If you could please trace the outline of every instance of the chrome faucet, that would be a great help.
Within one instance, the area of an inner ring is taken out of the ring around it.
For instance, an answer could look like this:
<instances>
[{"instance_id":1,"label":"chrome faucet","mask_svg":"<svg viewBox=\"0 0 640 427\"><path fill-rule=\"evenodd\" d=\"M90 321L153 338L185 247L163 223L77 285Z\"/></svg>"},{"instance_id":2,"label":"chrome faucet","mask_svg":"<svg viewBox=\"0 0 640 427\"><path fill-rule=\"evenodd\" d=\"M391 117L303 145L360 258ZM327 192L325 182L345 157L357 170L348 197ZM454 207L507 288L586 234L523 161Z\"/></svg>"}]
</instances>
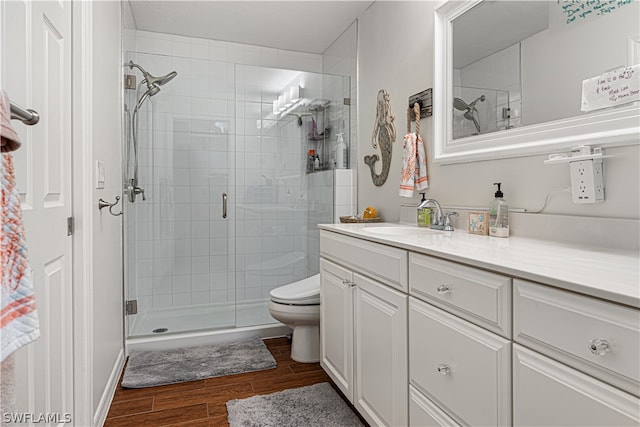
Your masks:
<instances>
[{"instance_id":1,"label":"chrome faucet","mask_svg":"<svg viewBox=\"0 0 640 427\"><path fill-rule=\"evenodd\" d=\"M436 207L436 213L435 218L432 216L433 219L431 225L431 229L444 230L444 225L445 219L442 213L441 207L438 201L434 199L426 199L418 205L419 210L420 209L432 204Z\"/></svg>"}]
</instances>

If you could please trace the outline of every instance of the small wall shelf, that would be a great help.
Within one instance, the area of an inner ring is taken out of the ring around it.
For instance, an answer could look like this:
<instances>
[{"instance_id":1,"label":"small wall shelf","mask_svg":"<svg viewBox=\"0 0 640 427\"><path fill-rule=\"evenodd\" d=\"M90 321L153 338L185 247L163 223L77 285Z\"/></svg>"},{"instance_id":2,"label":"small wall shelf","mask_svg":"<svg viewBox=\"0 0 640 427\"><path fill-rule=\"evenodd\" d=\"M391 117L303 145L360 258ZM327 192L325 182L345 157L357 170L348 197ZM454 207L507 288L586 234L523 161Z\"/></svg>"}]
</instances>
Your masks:
<instances>
[{"instance_id":1,"label":"small wall shelf","mask_svg":"<svg viewBox=\"0 0 640 427\"><path fill-rule=\"evenodd\" d=\"M595 153L593 154L584 155L576 156L570 156L551 159L545 160L543 164L553 164L568 163L576 161L589 160L591 159L596 160L614 157L613 155L605 155L601 153Z\"/></svg>"}]
</instances>

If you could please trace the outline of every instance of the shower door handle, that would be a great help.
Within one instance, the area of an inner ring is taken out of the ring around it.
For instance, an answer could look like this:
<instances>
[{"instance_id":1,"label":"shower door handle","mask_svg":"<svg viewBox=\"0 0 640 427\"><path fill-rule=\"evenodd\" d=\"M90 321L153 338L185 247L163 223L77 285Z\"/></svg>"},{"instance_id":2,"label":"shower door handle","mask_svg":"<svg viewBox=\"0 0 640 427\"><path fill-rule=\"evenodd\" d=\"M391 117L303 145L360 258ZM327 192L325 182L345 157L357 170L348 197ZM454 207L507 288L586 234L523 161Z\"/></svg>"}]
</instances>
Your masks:
<instances>
[{"instance_id":1,"label":"shower door handle","mask_svg":"<svg viewBox=\"0 0 640 427\"><path fill-rule=\"evenodd\" d=\"M222 194L222 218L226 218L227 216L227 194L228 193L224 192Z\"/></svg>"}]
</instances>

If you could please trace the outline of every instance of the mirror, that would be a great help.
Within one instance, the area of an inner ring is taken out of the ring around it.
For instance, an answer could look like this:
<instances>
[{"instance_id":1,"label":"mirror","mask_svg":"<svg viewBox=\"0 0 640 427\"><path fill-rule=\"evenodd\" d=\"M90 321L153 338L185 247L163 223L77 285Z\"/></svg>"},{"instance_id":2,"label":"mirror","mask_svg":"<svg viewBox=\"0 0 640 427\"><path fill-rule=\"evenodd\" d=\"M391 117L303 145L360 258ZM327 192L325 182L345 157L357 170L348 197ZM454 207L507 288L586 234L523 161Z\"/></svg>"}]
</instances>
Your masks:
<instances>
[{"instance_id":1,"label":"mirror","mask_svg":"<svg viewBox=\"0 0 640 427\"><path fill-rule=\"evenodd\" d=\"M435 25L435 77L434 90L435 160L442 163L451 163L547 153L582 144L610 145L637 144L640 130L639 102L627 103L587 112L582 111L582 81L606 72L640 63L640 23L637 18L640 13L640 3L636 1L593 0L580 2L570 1L487 1L449 1L436 10Z\"/></svg>"}]
</instances>

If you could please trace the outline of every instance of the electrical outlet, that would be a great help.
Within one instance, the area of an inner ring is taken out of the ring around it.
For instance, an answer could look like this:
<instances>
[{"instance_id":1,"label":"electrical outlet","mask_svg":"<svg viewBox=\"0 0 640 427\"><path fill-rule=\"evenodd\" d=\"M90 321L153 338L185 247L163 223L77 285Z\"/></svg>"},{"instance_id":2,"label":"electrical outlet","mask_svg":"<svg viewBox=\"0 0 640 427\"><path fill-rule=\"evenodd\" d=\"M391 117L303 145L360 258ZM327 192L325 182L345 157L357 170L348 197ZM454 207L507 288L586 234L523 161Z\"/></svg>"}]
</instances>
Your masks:
<instances>
[{"instance_id":1,"label":"electrical outlet","mask_svg":"<svg viewBox=\"0 0 640 427\"><path fill-rule=\"evenodd\" d=\"M587 159L586 160L570 162L570 173L571 179L572 199L574 203L583 204L598 203L604 201L604 190L602 160Z\"/></svg>"}]
</instances>

